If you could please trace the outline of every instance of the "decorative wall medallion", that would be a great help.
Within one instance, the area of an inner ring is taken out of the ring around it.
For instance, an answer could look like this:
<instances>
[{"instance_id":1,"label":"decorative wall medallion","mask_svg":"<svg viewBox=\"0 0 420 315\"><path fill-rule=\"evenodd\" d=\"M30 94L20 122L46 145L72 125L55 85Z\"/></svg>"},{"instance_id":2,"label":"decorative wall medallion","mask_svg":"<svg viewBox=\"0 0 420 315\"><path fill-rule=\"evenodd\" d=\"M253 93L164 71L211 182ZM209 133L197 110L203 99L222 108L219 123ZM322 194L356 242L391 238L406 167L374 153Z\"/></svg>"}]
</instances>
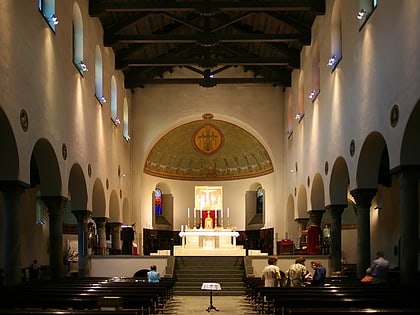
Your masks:
<instances>
[{"instance_id":1,"label":"decorative wall medallion","mask_svg":"<svg viewBox=\"0 0 420 315\"><path fill-rule=\"evenodd\" d=\"M63 142L62 147L62 155L64 160L68 159L67 158L67 152L68 154L67 149L65 142L64 144Z\"/></svg>"},{"instance_id":2,"label":"decorative wall medallion","mask_svg":"<svg viewBox=\"0 0 420 315\"><path fill-rule=\"evenodd\" d=\"M91 171L91 166L92 165L88 164L88 176L91 177L92 169Z\"/></svg>"},{"instance_id":3,"label":"decorative wall medallion","mask_svg":"<svg viewBox=\"0 0 420 315\"><path fill-rule=\"evenodd\" d=\"M106 185L107 191L109 188L109 181L110 180L106 179Z\"/></svg>"},{"instance_id":4,"label":"decorative wall medallion","mask_svg":"<svg viewBox=\"0 0 420 315\"><path fill-rule=\"evenodd\" d=\"M29 123L28 119L28 115L26 111L23 108L20 113L20 123L23 130L25 133L28 129Z\"/></svg>"},{"instance_id":5,"label":"decorative wall medallion","mask_svg":"<svg viewBox=\"0 0 420 315\"><path fill-rule=\"evenodd\" d=\"M397 123L398 125L399 117L399 107L396 103L392 108L390 114L390 123L392 127L396 127Z\"/></svg>"},{"instance_id":6,"label":"decorative wall medallion","mask_svg":"<svg viewBox=\"0 0 420 315\"><path fill-rule=\"evenodd\" d=\"M325 170L325 175L328 175L329 167L328 161L326 161L325 164L324 168Z\"/></svg>"},{"instance_id":7,"label":"decorative wall medallion","mask_svg":"<svg viewBox=\"0 0 420 315\"><path fill-rule=\"evenodd\" d=\"M353 156L354 156L355 150L355 143L354 139L352 139L350 145L350 155Z\"/></svg>"},{"instance_id":8,"label":"decorative wall medallion","mask_svg":"<svg viewBox=\"0 0 420 315\"><path fill-rule=\"evenodd\" d=\"M202 153L210 155L214 153L223 146L223 136L221 132L213 125L207 124L198 129L193 136L193 143L196 148Z\"/></svg>"}]
</instances>

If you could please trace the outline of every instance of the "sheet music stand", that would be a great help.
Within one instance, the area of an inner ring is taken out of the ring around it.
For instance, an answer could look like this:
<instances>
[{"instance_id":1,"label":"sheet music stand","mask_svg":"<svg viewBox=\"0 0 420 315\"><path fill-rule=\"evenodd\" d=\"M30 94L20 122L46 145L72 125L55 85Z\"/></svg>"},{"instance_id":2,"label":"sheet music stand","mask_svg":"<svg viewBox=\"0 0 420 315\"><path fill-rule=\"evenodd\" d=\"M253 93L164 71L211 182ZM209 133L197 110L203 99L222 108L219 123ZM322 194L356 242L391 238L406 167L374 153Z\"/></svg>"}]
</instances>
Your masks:
<instances>
[{"instance_id":1,"label":"sheet music stand","mask_svg":"<svg viewBox=\"0 0 420 315\"><path fill-rule=\"evenodd\" d=\"M202 283L201 289L204 290L209 290L210 292L210 304L208 308L207 307L207 312L209 312L213 309L217 311L220 311L211 303L213 303L212 298L212 293L214 290L219 291L221 290L221 287L219 283Z\"/></svg>"}]
</instances>

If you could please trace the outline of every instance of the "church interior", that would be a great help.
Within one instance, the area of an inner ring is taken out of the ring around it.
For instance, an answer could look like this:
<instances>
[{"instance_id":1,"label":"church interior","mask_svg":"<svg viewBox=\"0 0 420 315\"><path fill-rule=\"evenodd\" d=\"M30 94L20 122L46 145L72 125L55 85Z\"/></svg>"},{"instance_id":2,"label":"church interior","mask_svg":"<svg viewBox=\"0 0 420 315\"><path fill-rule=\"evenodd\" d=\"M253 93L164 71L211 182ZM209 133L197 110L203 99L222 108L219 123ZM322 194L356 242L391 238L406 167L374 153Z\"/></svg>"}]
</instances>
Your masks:
<instances>
[{"instance_id":1,"label":"church interior","mask_svg":"<svg viewBox=\"0 0 420 315\"><path fill-rule=\"evenodd\" d=\"M420 279L419 242L420 151L417 138L420 134L420 3L416 0L325 0L229 1L39 0L23 1L3 0L0 4L0 47L0 219L1 247L0 264L2 286L8 288L28 282L28 268L36 258L46 280L93 277L132 277L138 271L156 265L164 277L172 277L182 257L241 259L246 275L259 278L269 256L276 256L283 271L301 255L309 261L318 259L327 269L327 277L343 275L345 271L359 282L380 250L388 261L390 274L399 285L416 286Z\"/></svg>"}]
</instances>

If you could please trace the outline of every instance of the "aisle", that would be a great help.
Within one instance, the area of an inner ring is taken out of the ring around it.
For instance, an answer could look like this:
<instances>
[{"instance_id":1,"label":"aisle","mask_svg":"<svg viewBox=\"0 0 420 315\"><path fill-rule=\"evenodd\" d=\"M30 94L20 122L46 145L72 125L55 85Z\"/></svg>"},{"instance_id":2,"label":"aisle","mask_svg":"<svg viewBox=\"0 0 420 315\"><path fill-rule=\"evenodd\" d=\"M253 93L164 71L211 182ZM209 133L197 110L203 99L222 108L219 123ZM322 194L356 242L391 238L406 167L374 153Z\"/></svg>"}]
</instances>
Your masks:
<instances>
[{"instance_id":1,"label":"aisle","mask_svg":"<svg viewBox=\"0 0 420 315\"><path fill-rule=\"evenodd\" d=\"M174 296L171 301L168 302L164 309L163 314L173 315L182 314L194 315L213 314L247 315L253 315L257 314L246 300L244 296L221 296L213 295L213 306L217 308L219 311L212 310L207 312L210 302L209 296Z\"/></svg>"}]
</instances>

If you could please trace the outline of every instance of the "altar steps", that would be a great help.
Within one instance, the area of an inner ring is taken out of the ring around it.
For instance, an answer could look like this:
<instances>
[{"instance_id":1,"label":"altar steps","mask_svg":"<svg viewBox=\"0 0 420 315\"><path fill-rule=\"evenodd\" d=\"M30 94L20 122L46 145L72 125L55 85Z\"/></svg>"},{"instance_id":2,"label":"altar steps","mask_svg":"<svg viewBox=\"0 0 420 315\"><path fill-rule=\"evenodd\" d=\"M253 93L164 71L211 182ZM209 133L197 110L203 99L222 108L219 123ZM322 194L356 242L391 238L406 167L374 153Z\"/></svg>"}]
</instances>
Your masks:
<instances>
[{"instance_id":1,"label":"altar steps","mask_svg":"<svg viewBox=\"0 0 420 315\"><path fill-rule=\"evenodd\" d=\"M245 286L243 279L245 274L244 267L243 257L227 256L179 256L176 257L174 275L177 280L174 287L174 295L198 296L209 295L208 291L201 290L201 285L205 282L220 283L222 290L213 292L214 295L232 296L245 295Z\"/></svg>"}]
</instances>

